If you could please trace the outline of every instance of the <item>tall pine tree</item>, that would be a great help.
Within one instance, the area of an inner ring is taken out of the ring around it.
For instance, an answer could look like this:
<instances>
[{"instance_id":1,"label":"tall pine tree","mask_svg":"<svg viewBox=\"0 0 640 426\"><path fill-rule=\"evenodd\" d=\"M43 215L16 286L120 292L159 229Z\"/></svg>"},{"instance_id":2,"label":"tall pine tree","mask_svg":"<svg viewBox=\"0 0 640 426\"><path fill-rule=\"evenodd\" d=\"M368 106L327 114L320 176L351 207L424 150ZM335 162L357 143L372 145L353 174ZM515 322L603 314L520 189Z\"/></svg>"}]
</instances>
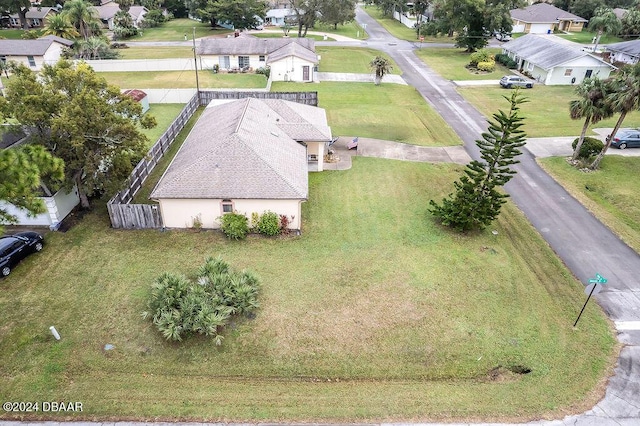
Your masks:
<instances>
[{"instance_id":1,"label":"tall pine tree","mask_svg":"<svg viewBox=\"0 0 640 426\"><path fill-rule=\"evenodd\" d=\"M488 131L482 134L482 139L475 141L481 152L482 161L475 160L467 165L462 176L459 181L454 182L456 192L443 199L441 205L430 200L430 211L442 224L460 231L483 229L498 217L502 205L508 195L497 190L509 181L516 172L509 167L519 162L515 157L522 153L519 148L525 144L525 132L519 128L523 125L523 118L519 114L519 105L526 101L515 89L509 97L504 96L510 103L510 108L508 112L498 111L489 122Z\"/></svg>"}]
</instances>

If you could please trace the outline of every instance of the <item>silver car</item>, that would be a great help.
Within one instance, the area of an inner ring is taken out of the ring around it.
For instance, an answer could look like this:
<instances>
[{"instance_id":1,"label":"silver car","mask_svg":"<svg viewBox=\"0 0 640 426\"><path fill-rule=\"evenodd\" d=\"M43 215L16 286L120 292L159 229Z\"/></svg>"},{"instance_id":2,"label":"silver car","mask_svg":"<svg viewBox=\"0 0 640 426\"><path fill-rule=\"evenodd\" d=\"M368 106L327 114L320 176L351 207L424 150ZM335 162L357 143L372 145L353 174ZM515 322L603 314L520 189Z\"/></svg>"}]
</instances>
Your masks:
<instances>
[{"instance_id":1,"label":"silver car","mask_svg":"<svg viewBox=\"0 0 640 426\"><path fill-rule=\"evenodd\" d=\"M524 78L516 75L510 75L508 76L503 76L500 81L500 85L504 88L520 87L531 88L533 87L533 81Z\"/></svg>"}]
</instances>

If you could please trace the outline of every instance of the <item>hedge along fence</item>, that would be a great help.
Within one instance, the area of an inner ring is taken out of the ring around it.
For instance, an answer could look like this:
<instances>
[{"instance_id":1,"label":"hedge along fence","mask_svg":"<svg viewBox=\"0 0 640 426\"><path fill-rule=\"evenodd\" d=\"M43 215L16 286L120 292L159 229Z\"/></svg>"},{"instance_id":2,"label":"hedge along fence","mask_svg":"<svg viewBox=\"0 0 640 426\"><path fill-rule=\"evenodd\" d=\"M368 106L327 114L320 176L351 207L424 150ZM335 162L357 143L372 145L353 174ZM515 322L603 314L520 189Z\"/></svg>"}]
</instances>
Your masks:
<instances>
[{"instance_id":1,"label":"hedge along fence","mask_svg":"<svg viewBox=\"0 0 640 426\"><path fill-rule=\"evenodd\" d=\"M159 161L169 149L186 124L200 106L208 105L212 100L233 100L251 97L262 99L281 99L314 106L318 106L318 99L317 92L272 92L250 91L201 91L193 96L167 130L150 149L147 154L136 166L133 170L124 189L117 193L108 201L107 206L111 223L113 228L143 229L154 228L163 228L162 219L157 206L148 204L129 204Z\"/></svg>"}]
</instances>

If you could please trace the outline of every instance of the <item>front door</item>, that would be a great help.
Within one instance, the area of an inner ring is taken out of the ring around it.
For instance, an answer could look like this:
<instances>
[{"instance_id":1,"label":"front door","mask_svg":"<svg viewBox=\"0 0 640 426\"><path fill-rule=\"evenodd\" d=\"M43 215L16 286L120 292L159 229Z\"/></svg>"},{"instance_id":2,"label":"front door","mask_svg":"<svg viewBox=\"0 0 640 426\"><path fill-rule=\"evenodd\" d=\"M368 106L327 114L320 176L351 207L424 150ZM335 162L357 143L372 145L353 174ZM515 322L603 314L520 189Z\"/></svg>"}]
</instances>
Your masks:
<instances>
[{"instance_id":1,"label":"front door","mask_svg":"<svg viewBox=\"0 0 640 426\"><path fill-rule=\"evenodd\" d=\"M592 74L593 70L587 70L585 74L585 78L590 78Z\"/></svg>"},{"instance_id":2,"label":"front door","mask_svg":"<svg viewBox=\"0 0 640 426\"><path fill-rule=\"evenodd\" d=\"M303 66L303 81L309 81L309 77L310 67L308 66Z\"/></svg>"}]
</instances>

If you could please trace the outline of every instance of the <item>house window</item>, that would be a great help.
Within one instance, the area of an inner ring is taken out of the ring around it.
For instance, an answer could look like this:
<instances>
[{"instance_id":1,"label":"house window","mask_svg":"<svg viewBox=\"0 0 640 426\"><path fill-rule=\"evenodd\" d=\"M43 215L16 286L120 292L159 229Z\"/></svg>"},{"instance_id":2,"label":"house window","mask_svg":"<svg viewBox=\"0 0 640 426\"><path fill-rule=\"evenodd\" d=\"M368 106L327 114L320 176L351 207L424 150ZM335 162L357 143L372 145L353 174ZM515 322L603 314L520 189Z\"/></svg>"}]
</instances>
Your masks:
<instances>
[{"instance_id":1,"label":"house window","mask_svg":"<svg viewBox=\"0 0 640 426\"><path fill-rule=\"evenodd\" d=\"M572 74L572 69L565 69L564 77L565 76L571 76Z\"/></svg>"},{"instance_id":2,"label":"house window","mask_svg":"<svg viewBox=\"0 0 640 426\"><path fill-rule=\"evenodd\" d=\"M35 67L36 65L36 64L35 60L33 56L27 56L28 62L30 67Z\"/></svg>"},{"instance_id":3,"label":"house window","mask_svg":"<svg viewBox=\"0 0 640 426\"><path fill-rule=\"evenodd\" d=\"M261 62L265 62L265 55L260 55L259 57L259 61Z\"/></svg>"},{"instance_id":4,"label":"house window","mask_svg":"<svg viewBox=\"0 0 640 426\"><path fill-rule=\"evenodd\" d=\"M219 65L221 69L229 69L230 67L230 60L229 56L220 56L219 59Z\"/></svg>"},{"instance_id":5,"label":"house window","mask_svg":"<svg viewBox=\"0 0 640 426\"><path fill-rule=\"evenodd\" d=\"M10 24L13 26L19 26L20 24L19 19L17 18L10 18Z\"/></svg>"},{"instance_id":6,"label":"house window","mask_svg":"<svg viewBox=\"0 0 640 426\"><path fill-rule=\"evenodd\" d=\"M238 59L238 64L240 68L248 68L249 66L249 56L239 56Z\"/></svg>"},{"instance_id":7,"label":"house window","mask_svg":"<svg viewBox=\"0 0 640 426\"><path fill-rule=\"evenodd\" d=\"M527 69L528 71L532 71L534 69L534 65L530 62L528 62L527 65Z\"/></svg>"},{"instance_id":8,"label":"house window","mask_svg":"<svg viewBox=\"0 0 640 426\"><path fill-rule=\"evenodd\" d=\"M233 213L233 204L232 200L227 199L223 199L225 200L222 200L222 213L224 214L229 213Z\"/></svg>"},{"instance_id":9,"label":"house window","mask_svg":"<svg viewBox=\"0 0 640 426\"><path fill-rule=\"evenodd\" d=\"M34 18L33 17L31 26L33 27L37 27L41 26L41 22L39 18Z\"/></svg>"}]
</instances>

